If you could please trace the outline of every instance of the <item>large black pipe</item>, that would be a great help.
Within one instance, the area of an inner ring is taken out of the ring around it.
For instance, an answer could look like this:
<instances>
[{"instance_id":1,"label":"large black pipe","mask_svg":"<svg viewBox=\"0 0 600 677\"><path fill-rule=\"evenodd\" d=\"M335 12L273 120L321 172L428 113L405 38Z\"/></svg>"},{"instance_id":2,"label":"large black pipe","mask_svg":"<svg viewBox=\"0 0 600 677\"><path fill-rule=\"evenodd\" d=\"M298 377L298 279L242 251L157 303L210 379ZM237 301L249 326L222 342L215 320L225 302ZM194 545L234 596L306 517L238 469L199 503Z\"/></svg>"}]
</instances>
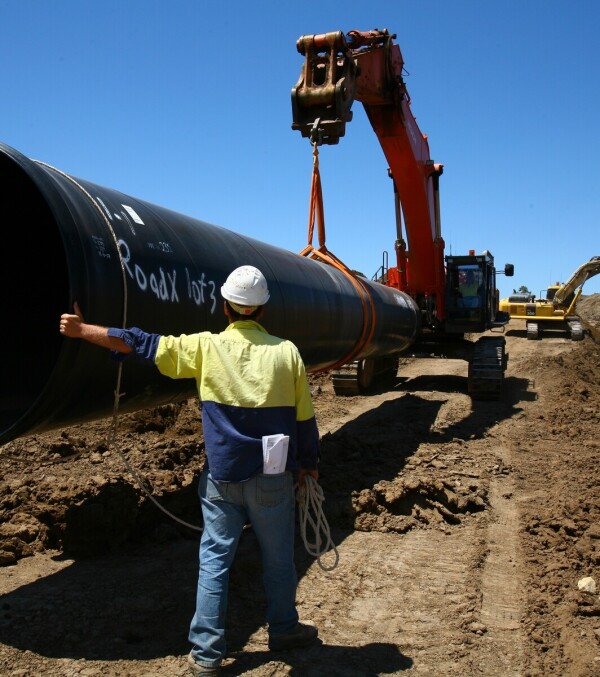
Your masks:
<instances>
[{"instance_id":1,"label":"large black pipe","mask_svg":"<svg viewBox=\"0 0 600 677\"><path fill-rule=\"evenodd\" d=\"M87 321L112 326L138 326L148 331L172 334L222 330L226 326L219 290L229 272L240 264L253 264L264 272L272 295L262 321L271 333L295 341L310 372L328 368L351 354L365 328L364 298L349 278L335 268L75 177L28 158L9 146L0 143L0 186L3 264L1 268L3 299L1 350L4 371L0 396L0 445L18 437L108 416L112 410L117 366L103 349L59 335L59 314L71 310L76 299ZM377 283L364 281L373 304L367 311L372 339L354 358L385 356L404 351L414 340L419 327L418 310L410 297ZM188 398L194 393L194 382L169 380L142 366L126 363L122 376L120 411L126 412Z\"/></svg>"}]
</instances>

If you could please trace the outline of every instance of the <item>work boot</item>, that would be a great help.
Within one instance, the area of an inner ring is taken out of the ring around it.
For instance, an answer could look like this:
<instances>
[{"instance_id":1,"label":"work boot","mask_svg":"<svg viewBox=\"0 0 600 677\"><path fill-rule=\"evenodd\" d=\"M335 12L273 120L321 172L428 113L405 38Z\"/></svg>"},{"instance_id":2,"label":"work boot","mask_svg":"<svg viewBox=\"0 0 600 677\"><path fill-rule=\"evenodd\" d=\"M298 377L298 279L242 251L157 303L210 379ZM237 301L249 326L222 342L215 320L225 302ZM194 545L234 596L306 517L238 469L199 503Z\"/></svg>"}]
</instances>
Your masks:
<instances>
[{"instance_id":1,"label":"work boot","mask_svg":"<svg viewBox=\"0 0 600 677\"><path fill-rule=\"evenodd\" d=\"M279 651L297 648L307 646L316 641L318 636L318 630L315 626L297 623L296 627L288 633L283 635L270 636L268 644L270 650L275 651Z\"/></svg>"},{"instance_id":2,"label":"work boot","mask_svg":"<svg viewBox=\"0 0 600 677\"><path fill-rule=\"evenodd\" d=\"M190 673L196 677L220 677L221 673L221 667L217 665L209 667L198 664L194 659L190 653L187 660Z\"/></svg>"}]
</instances>

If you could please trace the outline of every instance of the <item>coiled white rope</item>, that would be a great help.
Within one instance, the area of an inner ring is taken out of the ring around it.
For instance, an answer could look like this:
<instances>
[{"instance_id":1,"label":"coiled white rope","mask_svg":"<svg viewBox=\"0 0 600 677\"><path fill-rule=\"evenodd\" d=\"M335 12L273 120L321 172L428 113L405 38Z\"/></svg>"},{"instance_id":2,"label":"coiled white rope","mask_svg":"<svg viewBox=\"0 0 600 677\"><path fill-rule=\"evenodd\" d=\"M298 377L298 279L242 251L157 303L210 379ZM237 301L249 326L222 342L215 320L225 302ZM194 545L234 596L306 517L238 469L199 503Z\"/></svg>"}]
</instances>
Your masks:
<instances>
[{"instance_id":1,"label":"coiled white rope","mask_svg":"<svg viewBox=\"0 0 600 677\"><path fill-rule=\"evenodd\" d=\"M296 498L299 506L299 515L302 540L308 553L316 558L319 565L324 571L332 571L337 565L339 561L339 554L330 534L330 529L322 508L324 497L323 489L311 475L305 475L304 484L298 486ZM326 567L321 561L321 557L332 549L335 556L333 564ZM314 538L314 543L309 543L307 532L307 524L312 530Z\"/></svg>"}]
</instances>

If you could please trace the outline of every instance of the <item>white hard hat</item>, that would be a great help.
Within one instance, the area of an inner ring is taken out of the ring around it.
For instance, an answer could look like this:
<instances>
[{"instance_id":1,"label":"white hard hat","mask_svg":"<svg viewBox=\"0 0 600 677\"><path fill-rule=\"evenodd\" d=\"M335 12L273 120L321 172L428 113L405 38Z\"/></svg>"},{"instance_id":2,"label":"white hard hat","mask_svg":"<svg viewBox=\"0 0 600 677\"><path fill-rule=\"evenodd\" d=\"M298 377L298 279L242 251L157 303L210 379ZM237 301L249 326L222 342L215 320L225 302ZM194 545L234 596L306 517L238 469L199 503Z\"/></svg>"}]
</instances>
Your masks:
<instances>
[{"instance_id":1,"label":"white hard hat","mask_svg":"<svg viewBox=\"0 0 600 677\"><path fill-rule=\"evenodd\" d=\"M228 301L236 311L242 314L251 314L258 306L262 306L268 301L270 296L265 277L256 267L248 265L243 265L232 271L221 288L221 293L224 299Z\"/></svg>"}]
</instances>

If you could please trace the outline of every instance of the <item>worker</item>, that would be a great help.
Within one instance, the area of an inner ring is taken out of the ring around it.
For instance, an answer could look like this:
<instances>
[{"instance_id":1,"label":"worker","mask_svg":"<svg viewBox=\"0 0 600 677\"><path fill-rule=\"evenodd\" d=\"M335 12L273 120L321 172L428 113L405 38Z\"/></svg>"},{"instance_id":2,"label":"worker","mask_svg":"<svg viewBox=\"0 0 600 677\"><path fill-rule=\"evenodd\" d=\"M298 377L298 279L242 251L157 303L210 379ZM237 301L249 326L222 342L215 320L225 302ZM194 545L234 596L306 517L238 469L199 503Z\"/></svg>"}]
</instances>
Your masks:
<instances>
[{"instance_id":1,"label":"worker","mask_svg":"<svg viewBox=\"0 0 600 677\"><path fill-rule=\"evenodd\" d=\"M272 336L259 323L270 295L265 277L256 267L245 265L233 270L221 288L228 325L222 333L205 332L178 336L159 336L137 328L117 329L85 323L76 303L74 314L62 314L59 331L66 337L79 338L112 350L116 359L131 358L156 365L161 373L172 378L195 378L201 403L206 462L198 483L203 522L199 554L200 563L195 614L191 621L189 639L193 647L187 659L193 675L219 675L226 650L225 627L229 575L242 530L249 521L261 547L270 649L275 651L303 647L318 641L318 629L311 624L300 623L296 606L297 574L294 561L295 480L302 486L308 474L317 481L319 436L305 368L297 348L292 342ZM273 474L264 473L263 436L289 435L286 470Z\"/></svg>"},{"instance_id":2,"label":"worker","mask_svg":"<svg viewBox=\"0 0 600 677\"><path fill-rule=\"evenodd\" d=\"M459 291L463 306L472 308L480 305L478 294L479 290L479 285L475 278L474 270L467 270L463 280L459 285Z\"/></svg>"}]
</instances>

